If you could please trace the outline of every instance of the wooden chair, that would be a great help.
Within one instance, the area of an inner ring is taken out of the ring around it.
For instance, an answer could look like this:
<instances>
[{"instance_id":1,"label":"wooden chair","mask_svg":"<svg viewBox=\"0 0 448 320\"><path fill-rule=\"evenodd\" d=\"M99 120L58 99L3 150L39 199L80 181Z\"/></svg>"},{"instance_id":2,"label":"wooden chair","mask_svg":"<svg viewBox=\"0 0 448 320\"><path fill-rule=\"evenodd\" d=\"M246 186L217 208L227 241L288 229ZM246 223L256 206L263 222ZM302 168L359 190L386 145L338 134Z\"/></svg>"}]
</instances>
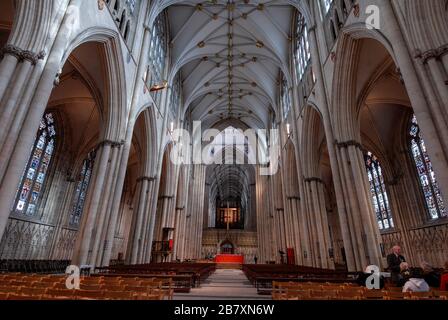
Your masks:
<instances>
[{"instance_id":1,"label":"wooden chair","mask_svg":"<svg viewBox=\"0 0 448 320\"><path fill-rule=\"evenodd\" d=\"M32 296L16 294L8 294L7 300L40 300L43 298L40 296Z\"/></svg>"},{"instance_id":2,"label":"wooden chair","mask_svg":"<svg viewBox=\"0 0 448 320\"><path fill-rule=\"evenodd\" d=\"M43 283L53 285L57 283L62 283L61 279L54 277L50 277L48 278L43 278L43 279L39 281L39 283Z\"/></svg>"},{"instance_id":3,"label":"wooden chair","mask_svg":"<svg viewBox=\"0 0 448 320\"><path fill-rule=\"evenodd\" d=\"M163 295L153 294L149 294L137 293L133 295L133 299L136 300L162 300L164 299Z\"/></svg>"},{"instance_id":4,"label":"wooden chair","mask_svg":"<svg viewBox=\"0 0 448 320\"><path fill-rule=\"evenodd\" d=\"M120 291L105 291L104 296L105 299L112 300L132 300L133 298L133 294L132 292Z\"/></svg>"},{"instance_id":5,"label":"wooden chair","mask_svg":"<svg viewBox=\"0 0 448 320\"><path fill-rule=\"evenodd\" d=\"M444 300L448 300L448 291L434 290L432 291L433 297L438 298Z\"/></svg>"},{"instance_id":6,"label":"wooden chair","mask_svg":"<svg viewBox=\"0 0 448 320\"><path fill-rule=\"evenodd\" d=\"M123 280L122 284L126 286L141 286L141 281L132 279L130 280L126 280L128 279L124 280Z\"/></svg>"},{"instance_id":7,"label":"wooden chair","mask_svg":"<svg viewBox=\"0 0 448 320\"><path fill-rule=\"evenodd\" d=\"M115 280L110 279L112 280L102 281L99 283L106 286L120 286L124 283L123 282L119 280L117 280L113 279Z\"/></svg>"},{"instance_id":8,"label":"wooden chair","mask_svg":"<svg viewBox=\"0 0 448 320\"><path fill-rule=\"evenodd\" d=\"M74 299L75 290L71 290L65 289L66 290L56 289L48 289L46 295L47 296L51 298L58 299Z\"/></svg>"},{"instance_id":9,"label":"wooden chair","mask_svg":"<svg viewBox=\"0 0 448 320\"><path fill-rule=\"evenodd\" d=\"M12 286L0 286L0 293L4 293L8 294L9 293L13 293L17 291L20 287Z\"/></svg>"},{"instance_id":10,"label":"wooden chair","mask_svg":"<svg viewBox=\"0 0 448 320\"><path fill-rule=\"evenodd\" d=\"M389 292L402 292L402 287L388 287L387 290Z\"/></svg>"},{"instance_id":11,"label":"wooden chair","mask_svg":"<svg viewBox=\"0 0 448 320\"><path fill-rule=\"evenodd\" d=\"M314 296L311 294L312 290L295 290L293 291L288 291L286 295L286 300L290 300L294 298L298 298L300 300L307 300L310 296ZM317 291L315 291L314 294L315 297L317 295ZM321 293L320 294L321 296Z\"/></svg>"},{"instance_id":12,"label":"wooden chair","mask_svg":"<svg viewBox=\"0 0 448 320\"><path fill-rule=\"evenodd\" d=\"M52 287L52 288L62 290L68 290L67 286L65 282L63 283L62 283L56 282L58 283L54 283Z\"/></svg>"},{"instance_id":13,"label":"wooden chair","mask_svg":"<svg viewBox=\"0 0 448 320\"><path fill-rule=\"evenodd\" d=\"M322 295L326 296L330 299L333 300L338 299L338 294L339 296L340 288L339 290L332 287L329 289L323 289L322 291Z\"/></svg>"},{"instance_id":14,"label":"wooden chair","mask_svg":"<svg viewBox=\"0 0 448 320\"><path fill-rule=\"evenodd\" d=\"M106 284L102 285L102 290L105 291L113 291L117 292L124 291L124 286L118 285L111 285Z\"/></svg>"},{"instance_id":15,"label":"wooden chair","mask_svg":"<svg viewBox=\"0 0 448 320\"><path fill-rule=\"evenodd\" d=\"M150 285L154 283L155 282L157 282L157 279L155 278L142 278L141 281L141 285L144 286Z\"/></svg>"},{"instance_id":16,"label":"wooden chair","mask_svg":"<svg viewBox=\"0 0 448 320\"><path fill-rule=\"evenodd\" d=\"M75 299L81 299L79 300L85 299L100 300L104 298L104 292L100 290L75 290L75 291L74 295Z\"/></svg>"},{"instance_id":17,"label":"wooden chair","mask_svg":"<svg viewBox=\"0 0 448 320\"><path fill-rule=\"evenodd\" d=\"M370 300L383 300L386 294L387 293L382 290L365 290L363 293L364 298Z\"/></svg>"},{"instance_id":18,"label":"wooden chair","mask_svg":"<svg viewBox=\"0 0 448 320\"><path fill-rule=\"evenodd\" d=\"M410 294L410 298L413 300L422 300L424 299L429 300L434 298L434 296L433 292L429 291L431 292L411 292Z\"/></svg>"},{"instance_id":19,"label":"wooden chair","mask_svg":"<svg viewBox=\"0 0 448 320\"><path fill-rule=\"evenodd\" d=\"M7 283L11 286L15 286L19 287L26 286L30 283L24 281L18 280L12 280Z\"/></svg>"},{"instance_id":20,"label":"wooden chair","mask_svg":"<svg viewBox=\"0 0 448 320\"><path fill-rule=\"evenodd\" d=\"M54 284L49 282L50 283L44 282L33 282L31 285L31 287L36 288L43 288L47 289L54 288Z\"/></svg>"},{"instance_id":21,"label":"wooden chair","mask_svg":"<svg viewBox=\"0 0 448 320\"><path fill-rule=\"evenodd\" d=\"M360 290L341 290L343 291L339 291L334 297L335 299L340 300L362 300L363 296L363 292Z\"/></svg>"},{"instance_id":22,"label":"wooden chair","mask_svg":"<svg viewBox=\"0 0 448 320\"><path fill-rule=\"evenodd\" d=\"M410 293L402 292L391 291L387 291L386 296L383 298L386 300L402 300L407 299L410 297Z\"/></svg>"},{"instance_id":23,"label":"wooden chair","mask_svg":"<svg viewBox=\"0 0 448 320\"><path fill-rule=\"evenodd\" d=\"M150 288L142 286L130 286L126 285L124 288L124 291L128 292L141 293L149 293L147 292L151 289Z\"/></svg>"},{"instance_id":24,"label":"wooden chair","mask_svg":"<svg viewBox=\"0 0 448 320\"><path fill-rule=\"evenodd\" d=\"M104 286L105 285L95 284L87 284L81 283L80 285L80 289L83 290L87 290L91 291L102 290Z\"/></svg>"},{"instance_id":25,"label":"wooden chair","mask_svg":"<svg viewBox=\"0 0 448 320\"><path fill-rule=\"evenodd\" d=\"M327 294L324 291L320 290L309 290L309 292L305 297L304 295L303 300L329 300L329 298Z\"/></svg>"},{"instance_id":26,"label":"wooden chair","mask_svg":"<svg viewBox=\"0 0 448 320\"><path fill-rule=\"evenodd\" d=\"M42 288L38 288L22 287L19 292L23 295L34 296L41 296L46 294L47 290L47 289Z\"/></svg>"},{"instance_id":27,"label":"wooden chair","mask_svg":"<svg viewBox=\"0 0 448 320\"><path fill-rule=\"evenodd\" d=\"M102 280L104 279L97 277L81 277L81 283L92 284L99 284L104 281Z\"/></svg>"}]
</instances>

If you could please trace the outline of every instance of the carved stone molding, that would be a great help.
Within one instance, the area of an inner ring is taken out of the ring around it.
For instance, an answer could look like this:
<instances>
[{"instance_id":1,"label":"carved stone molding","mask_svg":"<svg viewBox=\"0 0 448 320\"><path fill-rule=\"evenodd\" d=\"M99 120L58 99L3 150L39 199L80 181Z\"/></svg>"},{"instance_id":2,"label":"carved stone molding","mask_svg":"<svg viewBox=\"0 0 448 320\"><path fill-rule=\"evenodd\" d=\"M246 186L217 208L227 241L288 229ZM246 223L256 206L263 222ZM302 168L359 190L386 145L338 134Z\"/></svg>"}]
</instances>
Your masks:
<instances>
[{"instance_id":1,"label":"carved stone molding","mask_svg":"<svg viewBox=\"0 0 448 320\"><path fill-rule=\"evenodd\" d=\"M158 198L160 199L174 199L174 196L172 195L163 195Z\"/></svg>"},{"instance_id":2,"label":"carved stone molding","mask_svg":"<svg viewBox=\"0 0 448 320\"><path fill-rule=\"evenodd\" d=\"M317 177L308 177L310 178L305 178L304 181L307 182L315 182L324 184L324 181L321 179Z\"/></svg>"},{"instance_id":3,"label":"carved stone molding","mask_svg":"<svg viewBox=\"0 0 448 320\"><path fill-rule=\"evenodd\" d=\"M98 143L97 148L98 149L103 146L109 145L113 148L115 147L119 147L125 144L124 140L120 141L107 140L107 139Z\"/></svg>"},{"instance_id":4,"label":"carved stone molding","mask_svg":"<svg viewBox=\"0 0 448 320\"><path fill-rule=\"evenodd\" d=\"M145 181L151 182L156 180L156 178L155 177L143 176L138 178L137 179L136 181L138 182Z\"/></svg>"},{"instance_id":5,"label":"carved stone molding","mask_svg":"<svg viewBox=\"0 0 448 320\"><path fill-rule=\"evenodd\" d=\"M44 59L46 55L45 51L42 51L38 53L34 53L34 52L28 50L24 50L14 45L10 44L8 44L0 50L0 59L3 59L5 55L10 55L16 57L16 59L20 62L27 61L31 62L32 65L37 65L38 61Z\"/></svg>"},{"instance_id":6,"label":"carved stone molding","mask_svg":"<svg viewBox=\"0 0 448 320\"><path fill-rule=\"evenodd\" d=\"M415 54L415 58L420 59L422 64L427 64L428 60L434 59L438 60L439 59L444 55L448 53L448 44L446 44L438 48L434 49L433 49L423 52L419 49L416 50Z\"/></svg>"},{"instance_id":7,"label":"carved stone molding","mask_svg":"<svg viewBox=\"0 0 448 320\"><path fill-rule=\"evenodd\" d=\"M354 140L351 140L343 142L338 142L336 139L335 144L336 146L341 149L344 148L348 148L349 146L353 146L359 149L363 152L365 152L366 151L362 144Z\"/></svg>"}]
</instances>

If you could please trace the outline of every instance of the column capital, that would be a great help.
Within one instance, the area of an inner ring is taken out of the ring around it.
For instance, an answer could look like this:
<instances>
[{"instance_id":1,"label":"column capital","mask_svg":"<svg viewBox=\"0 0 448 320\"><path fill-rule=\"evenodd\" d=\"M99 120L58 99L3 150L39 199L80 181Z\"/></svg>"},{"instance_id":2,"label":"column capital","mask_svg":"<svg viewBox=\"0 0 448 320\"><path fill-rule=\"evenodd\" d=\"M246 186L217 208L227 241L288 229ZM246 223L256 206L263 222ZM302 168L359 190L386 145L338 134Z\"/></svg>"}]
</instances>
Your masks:
<instances>
[{"instance_id":1,"label":"column capital","mask_svg":"<svg viewBox=\"0 0 448 320\"><path fill-rule=\"evenodd\" d=\"M445 44L437 48L428 50L423 52L419 49L416 50L414 56L416 59L420 59L421 64L427 64L429 60L434 59L438 60L444 55L448 53L448 44Z\"/></svg>"},{"instance_id":2,"label":"column capital","mask_svg":"<svg viewBox=\"0 0 448 320\"><path fill-rule=\"evenodd\" d=\"M160 199L172 199L175 197L172 195L163 195L158 198Z\"/></svg>"},{"instance_id":3,"label":"column capital","mask_svg":"<svg viewBox=\"0 0 448 320\"><path fill-rule=\"evenodd\" d=\"M340 149L344 148L348 148L349 146L353 146L359 149L363 152L367 151L366 150L361 143L355 140L350 140L342 142L340 142L337 140L335 140L335 145Z\"/></svg>"},{"instance_id":4,"label":"column capital","mask_svg":"<svg viewBox=\"0 0 448 320\"><path fill-rule=\"evenodd\" d=\"M33 65L37 64L39 60L43 60L46 55L46 53L43 49L41 52L37 53L28 50L24 50L12 44L6 44L0 51L0 60L4 58L5 55L10 55L16 57L16 58L19 62L28 61Z\"/></svg>"},{"instance_id":5,"label":"column capital","mask_svg":"<svg viewBox=\"0 0 448 320\"><path fill-rule=\"evenodd\" d=\"M304 181L307 182L316 182L324 184L324 182L321 178L317 177L307 177L309 178L304 178Z\"/></svg>"},{"instance_id":6,"label":"column capital","mask_svg":"<svg viewBox=\"0 0 448 320\"><path fill-rule=\"evenodd\" d=\"M136 179L137 183L138 182L146 181L151 182L156 180L156 177L144 176L142 176Z\"/></svg>"},{"instance_id":7,"label":"column capital","mask_svg":"<svg viewBox=\"0 0 448 320\"><path fill-rule=\"evenodd\" d=\"M118 141L108 140L110 139L105 139L97 144L97 149L103 146L109 145L113 148L115 147L119 147L123 145L124 145L125 141L124 140Z\"/></svg>"}]
</instances>

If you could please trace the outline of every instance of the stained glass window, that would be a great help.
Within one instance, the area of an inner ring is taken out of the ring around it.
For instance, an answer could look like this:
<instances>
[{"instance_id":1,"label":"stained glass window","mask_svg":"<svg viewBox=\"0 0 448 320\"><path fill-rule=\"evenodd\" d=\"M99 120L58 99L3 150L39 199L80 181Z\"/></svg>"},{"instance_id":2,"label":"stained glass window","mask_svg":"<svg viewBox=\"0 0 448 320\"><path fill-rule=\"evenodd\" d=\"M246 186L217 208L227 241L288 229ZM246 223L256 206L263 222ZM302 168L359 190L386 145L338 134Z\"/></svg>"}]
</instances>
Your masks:
<instances>
[{"instance_id":1,"label":"stained glass window","mask_svg":"<svg viewBox=\"0 0 448 320\"><path fill-rule=\"evenodd\" d=\"M45 114L40 123L35 142L32 148L30 157L22 176L21 182L17 191L17 195L14 207L14 211L20 214L24 214L28 216L32 216L36 214L39 202L48 173L49 166L54 153L56 140L56 134L55 123L53 114L50 112Z\"/></svg>"},{"instance_id":2,"label":"stained glass window","mask_svg":"<svg viewBox=\"0 0 448 320\"><path fill-rule=\"evenodd\" d=\"M443 218L448 216L447 212L437 181L426 147L425 143L421 135L420 129L418 125L416 117L414 116L411 121L410 132L410 143L411 153L415 163L420 184L425 200L429 215L432 220Z\"/></svg>"},{"instance_id":3,"label":"stained glass window","mask_svg":"<svg viewBox=\"0 0 448 320\"><path fill-rule=\"evenodd\" d=\"M166 63L167 49L167 35L165 17L164 12L157 17L157 18L153 26L151 33L150 49L149 53L150 63L151 79L149 85L150 87L161 84L163 81L165 67ZM153 96L157 103L160 103L161 91L153 92Z\"/></svg>"},{"instance_id":4,"label":"stained glass window","mask_svg":"<svg viewBox=\"0 0 448 320\"><path fill-rule=\"evenodd\" d=\"M78 181L73 200L73 204L69 222L70 225L75 226L79 225L83 210L87 194L88 188L90 182L93 169L94 159L97 152L93 151L88 154L87 158L83 161L83 165L79 177L79 181Z\"/></svg>"},{"instance_id":5,"label":"stained glass window","mask_svg":"<svg viewBox=\"0 0 448 320\"><path fill-rule=\"evenodd\" d=\"M297 78L301 81L305 73L307 68L310 62L311 56L310 47L307 28L304 16L298 12L297 14L297 18L296 22L297 26L296 33L296 52L295 56L296 62L296 68Z\"/></svg>"},{"instance_id":6,"label":"stained glass window","mask_svg":"<svg viewBox=\"0 0 448 320\"><path fill-rule=\"evenodd\" d=\"M170 109L172 114L173 119L175 119L177 115L178 109L180 107L182 90L180 75L178 74L173 82L171 97Z\"/></svg>"},{"instance_id":7,"label":"stained glass window","mask_svg":"<svg viewBox=\"0 0 448 320\"><path fill-rule=\"evenodd\" d=\"M389 200L388 198L381 166L377 157L370 152L365 153L365 162L370 188L374 209L376 214L379 227L380 230L384 230L389 229L394 227Z\"/></svg>"}]
</instances>

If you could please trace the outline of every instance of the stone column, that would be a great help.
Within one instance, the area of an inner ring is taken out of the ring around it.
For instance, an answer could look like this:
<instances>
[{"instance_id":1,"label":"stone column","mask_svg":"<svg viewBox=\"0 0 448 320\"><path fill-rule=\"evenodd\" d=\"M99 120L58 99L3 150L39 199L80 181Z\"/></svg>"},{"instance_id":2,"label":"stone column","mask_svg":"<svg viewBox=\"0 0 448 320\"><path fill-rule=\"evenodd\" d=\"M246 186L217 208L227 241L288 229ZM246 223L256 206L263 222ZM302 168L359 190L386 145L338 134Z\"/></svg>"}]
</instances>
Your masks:
<instances>
[{"instance_id":1,"label":"stone column","mask_svg":"<svg viewBox=\"0 0 448 320\"><path fill-rule=\"evenodd\" d=\"M96 257L100 249L100 245L102 233L102 229L105 223L105 211L104 206L107 206L107 201L110 195L107 196L109 189L114 178L115 168L117 157L118 147L122 143L105 140L99 144L97 154L98 159L95 163L92 181L89 187L89 191L75 245L73 259L73 263L79 265L87 264L92 265L96 265Z\"/></svg>"},{"instance_id":2,"label":"stone column","mask_svg":"<svg viewBox=\"0 0 448 320\"><path fill-rule=\"evenodd\" d=\"M325 200L323 194L323 182L320 178L312 177L305 179L306 189L310 202L311 218L314 222L314 227L313 229L316 233L317 237L316 237L319 244L317 248L319 255L318 266L326 269L335 267L331 262L329 256L330 240L327 215L325 205Z\"/></svg>"},{"instance_id":3,"label":"stone column","mask_svg":"<svg viewBox=\"0 0 448 320\"><path fill-rule=\"evenodd\" d=\"M96 225L96 235L92 250L91 261L90 263L96 266L101 266L105 248L107 245L106 241L108 228L111 217L110 217L112 210L111 206L112 202L113 194L116 184L116 179L118 174L117 170L118 164L118 159L121 151L120 148L120 144L114 144L112 147L107 179L105 180L105 184L101 201L101 205Z\"/></svg>"},{"instance_id":4,"label":"stone column","mask_svg":"<svg viewBox=\"0 0 448 320\"><path fill-rule=\"evenodd\" d=\"M136 264L138 259L138 254L141 244L141 227L143 224L144 214L147 197L148 180L147 177L140 177L137 181L137 190L135 197L134 214L132 220L130 235L127 252L128 256L128 260L130 264Z\"/></svg>"},{"instance_id":5,"label":"stone column","mask_svg":"<svg viewBox=\"0 0 448 320\"><path fill-rule=\"evenodd\" d=\"M151 260L151 254L153 239L157 201L156 202L158 191L158 185L156 177L150 179L150 184L147 191L148 195L146 206L146 210L143 229L143 244L142 259L141 263L149 263Z\"/></svg>"},{"instance_id":6,"label":"stone column","mask_svg":"<svg viewBox=\"0 0 448 320\"><path fill-rule=\"evenodd\" d=\"M312 59L313 69L316 79L317 97L321 106L322 116L330 161L334 185L337 206L345 252L347 267L349 271L365 270L363 266L361 270L356 268L353 245L358 245L351 240L353 235L348 227L349 219L347 208L350 204L345 201L343 190L343 185L341 180L343 175L342 167L338 162L337 153L334 144L334 134L330 119L329 108L327 97L327 93L324 86L324 81L321 64L318 59ZM312 57L320 57L319 49L317 43L318 43L315 31L315 26L309 27L309 34L311 53Z\"/></svg>"},{"instance_id":7,"label":"stone column","mask_svg":"<svg viewBox=\"0 0 448 320\"><path fill-rule=\"evenodd\" d=\"M438 184L443 194L448 194L448 170L446 170L448 159L448 141L446 138L448 135L448 110L446 102L447 95L446 76L447 49L445 43L441 47L433 48L427 48L428 51L417 50L417 52L410 52L400 27L395 13L393 7L393 2L386 0L379 0L382 10L382 19L391 25L387 30L393 40L394 54L404 81L412 106L422 132L434 169L437 174ZM411 56L416 56L424 66L417 66L417 70L411 58ZM439 2L435 3L426 3L433 8L437 5L441 7ZM447 30L440 30L441 34L445 35ZM416 71L419 70L421 79L420 80ZM438 95L439 101L433 98ZM425 87L427 91L425 95Z\"/></svg>"},{"instance_id":8,"label":"stone column","mask_svg":"<svg viewBox=\"0 0 448 320\"><path fill-rule=\"evenodd\" d=\"M192 181L191 194L190 196L191 202L189 202L189 224L186 228L190 230L188 237L188 249L186 252L188 257L195 259L200 257L202 242L203 214L205 180L206 166L202 165L193 165L194 175Z\"/></svg>"},{"instance_id":9,"label":"stone column","mask_svg":"<svg viewBox=\"0 0 448 320\"><path fill-rule=\"evenodd\" d=\"M350 141L337 144L338 150L339 162L344 173L343 180L343 185L345 202L349 204L348 211L349 222L348 227L350 231L356 271L364 269L367 265L372 264L382 267L383 263L380 250L381 239L377 225L375 214L371 200L371 196L366 174L361 145L356 142Z\"/></svg>"}]
</instances>

